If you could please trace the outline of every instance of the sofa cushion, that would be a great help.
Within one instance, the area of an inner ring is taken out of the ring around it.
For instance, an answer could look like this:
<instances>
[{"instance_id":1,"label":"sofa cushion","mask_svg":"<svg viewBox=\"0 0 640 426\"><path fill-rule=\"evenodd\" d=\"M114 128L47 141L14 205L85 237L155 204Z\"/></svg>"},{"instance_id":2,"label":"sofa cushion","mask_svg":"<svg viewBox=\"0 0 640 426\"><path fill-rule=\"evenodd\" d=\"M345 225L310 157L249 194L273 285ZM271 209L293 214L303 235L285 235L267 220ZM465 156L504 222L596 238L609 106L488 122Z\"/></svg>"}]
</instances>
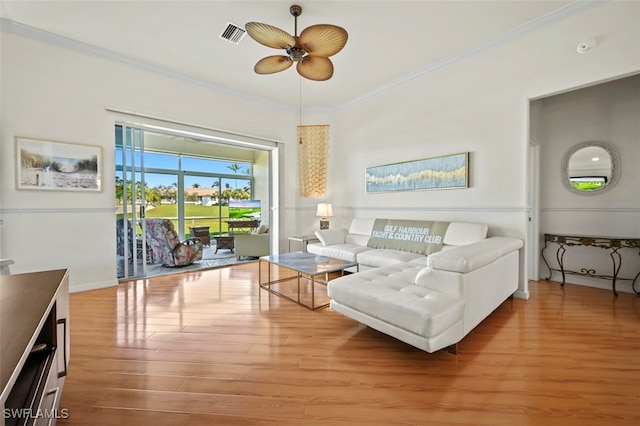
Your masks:
<instances>
[{"instance_id":1,"label":"sofa cushion","mask_svg":"<svg viewBox=\"0 0 640 426\"><path fill-rule=\"evenodd\" d=\"M345 238L347 234L347 230L343 228L339 229L333 229L321 230L315 231L315 236L319 239L323 246L326 246L345 243Z\"/></svg>"},{"instance_id":2,"label":"sofa cushion","mask_svg":"<svg viewBox=\"0 0 640 426\"><path fill-rule=\"evenodd\" d=\"M254 229L253 234L263 234L268 233L269 229L268 225L264 224L263 224L256 228Z\"/></svg>"},{"instance_id":3,"label":"sofa cushion","mask_svg":"<svg viewBox=\"0 0 640 426\"><path fill-rule=\"evenodd\" d=\"M367 246L375 220L376 219L354 218L350 224L349 231L345 239L345 242L351 244L356 244L362 246Z\"/></svg>"},{"instance_id":4,"label":"sofa cushion","mask_svg":"<svg viewBox=\"0 0 640 426\"><path fill-rule=\"evenodd\" d=\"M369 237L374 224L376 219L366 218L353 218L349 228L349 234L365 235L365 236Z\"/></svg>"},{"instance_id":5,"label":"sofa cushion","mask_svg":"<svg viewBox=\"0 0 640 426\"><path fill-rule=\"evenodd\" d=\"M354 234L348 233L345 239L346 243L359 245L362 246L367 246L369 239L370 239L370 235L366 235Z\"/></svg>"},{"instance_id":6,"label":"sofa cushion","mask_svg":"<svg viewBox=\"0 0 640 426\"><path fill-rule=\"evenodd\" d=\"M427 257L421 254L401 251L397 250L379 249L372 249L359 253L357 256L357 260L359 264L373 267L381 267L402 262L408 262L420 258L425 258Z\"/></svg>"},{"instance_id":7,"label":"sofa cushion","mask_svg":"<svg viewBox=\"0 0 640 426\"><path fill-rule=\"evenodd\" d=\"M323 246L319 243L307 244L307 251L311 253L343 260L351 262L357 262L357 255L364 251L371 250L370 248L352 244L336 244L328 246Z\"/></svg>"},{"instance_id":8,"label":"sofa cushion","mask_svg":"<svg viewBox=\"0 0 640 426\"><path fill-rule=\"evenodd\" d=\"M485 239L488 231L488 225L476 223L451 222L444 237L444 244L446 245L461 246L473 243Z\"/></svg>"}]
</instances>

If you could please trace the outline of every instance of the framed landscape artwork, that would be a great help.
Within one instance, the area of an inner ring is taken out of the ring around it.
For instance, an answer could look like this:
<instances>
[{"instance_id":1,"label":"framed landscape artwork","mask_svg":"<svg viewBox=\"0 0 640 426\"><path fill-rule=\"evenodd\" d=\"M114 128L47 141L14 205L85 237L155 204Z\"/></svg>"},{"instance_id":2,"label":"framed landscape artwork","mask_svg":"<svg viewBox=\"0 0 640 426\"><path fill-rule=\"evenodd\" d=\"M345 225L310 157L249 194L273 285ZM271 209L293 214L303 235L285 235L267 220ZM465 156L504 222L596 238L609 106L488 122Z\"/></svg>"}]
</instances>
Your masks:
<instances>
[{"instance_id":1,"label":"framed landscape artwork","mask_svg":"<svg viewBox=\"0 0 640 426\"><path fill-rule=\"evenodd\" d=\"M399 163L378 166L366 168L365 184L367 193L373 193L393 191L422 190L451 189L468 188L469 182L469 152Z\"/></svg>"},{"instance_id":2,"label":"framed landscape artwork","mask_svg":"<svg viewBox=\"0 0 640 426\"><path fill-rule=\"evenodd\" d=\"M102 150L100 146L95 146L26 138L22 137L15 137L16 175L16 189L23 190L97 192L101 191L101 180L100 173L102 165Z\"/></svg>"}]
</instances>

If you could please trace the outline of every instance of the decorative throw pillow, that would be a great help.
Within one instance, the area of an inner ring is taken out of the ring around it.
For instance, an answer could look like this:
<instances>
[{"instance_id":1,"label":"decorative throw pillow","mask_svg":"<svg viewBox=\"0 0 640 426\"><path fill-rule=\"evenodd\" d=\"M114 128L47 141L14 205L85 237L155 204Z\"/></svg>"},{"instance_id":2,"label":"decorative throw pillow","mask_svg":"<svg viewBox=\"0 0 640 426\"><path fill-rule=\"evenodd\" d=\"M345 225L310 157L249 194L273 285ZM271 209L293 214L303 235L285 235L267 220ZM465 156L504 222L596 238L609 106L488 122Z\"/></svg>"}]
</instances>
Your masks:
<instances>
[{"instance_id":1,"label":"decorative throw pillow","mask_svg":"<svg viewBox=\"0 0 640 426\"><path fill-rule=\"evenodd\" d=\"M269 227L265 224L263 224L259 226L256 231L256 234L263 234L268 233L269 229Z\"/></svg>"},{"instance_id":2,"label":"decorative throw pillow","mask_svg":"<svg viewBox=\"0 0 640 426\"><path fill-rule=\"evenodd\" d=\"M315 234L322 244L323 246L327 246L337 244L343 244L348 233L348 229L340 228L342 229L319 230L314 232Z\"/></svg>"}]
</instances>

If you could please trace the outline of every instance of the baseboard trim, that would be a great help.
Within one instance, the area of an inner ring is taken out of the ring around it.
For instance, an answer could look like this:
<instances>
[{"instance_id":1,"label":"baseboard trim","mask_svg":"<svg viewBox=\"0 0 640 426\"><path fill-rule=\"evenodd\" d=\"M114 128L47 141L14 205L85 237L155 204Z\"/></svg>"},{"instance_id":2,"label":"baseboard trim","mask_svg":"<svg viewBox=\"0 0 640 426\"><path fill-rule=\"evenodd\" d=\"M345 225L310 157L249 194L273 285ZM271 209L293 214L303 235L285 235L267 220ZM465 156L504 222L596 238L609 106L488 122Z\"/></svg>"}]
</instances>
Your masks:
<instances>
[{"instance_id":1,"label":"baseboard trim","mask_svg":"<svg viewBox=\"0 0 640 426\"><path fill-rule=\"evenodd\" d=\"M105 281L88 283L70 286L69 291L70 293L74 293L111 287L118 286L118 280L108 280L110 281Z\"/></svg>"}]
</instances>

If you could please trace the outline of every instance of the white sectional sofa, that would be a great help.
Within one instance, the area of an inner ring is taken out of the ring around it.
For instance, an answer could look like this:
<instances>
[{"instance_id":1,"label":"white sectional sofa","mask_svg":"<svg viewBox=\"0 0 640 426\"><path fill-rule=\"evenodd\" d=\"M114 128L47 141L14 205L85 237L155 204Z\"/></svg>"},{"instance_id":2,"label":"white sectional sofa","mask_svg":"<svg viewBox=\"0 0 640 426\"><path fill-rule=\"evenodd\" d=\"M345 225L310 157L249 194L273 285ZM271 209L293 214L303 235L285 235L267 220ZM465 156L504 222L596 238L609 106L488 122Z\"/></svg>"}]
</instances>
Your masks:
<instances>
[{"instance_id":1,"label":"white sectional sofa","mask_svg":"<svg viewBox=\"0 0 640 426\"><path fill-rule=\"evenodd\" d=\"M486 237L488 227L483 224L453 222L401 221L400 229L413 232L395 233L395 241L380 243L380 224L374 219L354 219L349 230L325 230L316 232L321 243L308 244L307 250L312 253L358 262L358 272L330 281L328 287L331 308L355 320L428 352L448 348L455 352L459 341L517 290L519 273L519 249L524 245L520 239L506 237ZM421 236L422 244L426 240L442 243L440 247L429 247L422 249L414 244ZM429 232L440 225L441 235L434 235ZM407 246L403 248L402 239L407 240ZM392 230L392 224L383 228Z\"/></svg>"},{"instance_id":2,"label":"white sectional sofa","mask_svg":"<svg viewBox=\"0 0 640 426\"><path fill-rule=\"evenodd\" d=\"M425 254L410 250L409 244L403 245L401 241L398 248L377 248L369 246L376 221L381 219L356 218L352 221L349 229L336 229L315 231L320 242L307 244L307 252L359 263L357 268L349 270L352 272L385 266L397 263L418 260L426 261ZM479 241L487 237L488 228L486 224L455 222L450 222L442 239L442 251ZM426 228L432 221L405 220L396 222L419 228ZM389 221L390 224L396 221Z\"/></svg>"}]
</instances>

